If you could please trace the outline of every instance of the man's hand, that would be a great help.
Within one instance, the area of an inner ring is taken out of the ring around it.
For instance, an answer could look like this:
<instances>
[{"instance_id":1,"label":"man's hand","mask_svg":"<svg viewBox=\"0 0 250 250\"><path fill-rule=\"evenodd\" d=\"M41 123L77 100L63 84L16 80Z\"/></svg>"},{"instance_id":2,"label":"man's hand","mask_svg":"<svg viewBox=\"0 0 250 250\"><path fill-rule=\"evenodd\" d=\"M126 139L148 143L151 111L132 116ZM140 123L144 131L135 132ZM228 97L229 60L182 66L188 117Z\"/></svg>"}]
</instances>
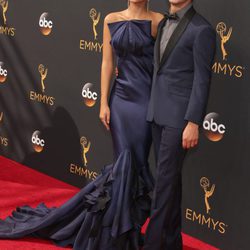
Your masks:
<instances>
[{"instance_id":1,"label":"man's hand","mask_svg":"<svg viewBox=\"0 0 250 250\"><path fill-rule=\"evenodd\" d=\"M190 122L188 122L188 123L185 129L184 129L182 141L182 145L184 149L189 149L194 147L198 144L199 136L199 126L197 124Z\"/></svg>"}]
</instances>

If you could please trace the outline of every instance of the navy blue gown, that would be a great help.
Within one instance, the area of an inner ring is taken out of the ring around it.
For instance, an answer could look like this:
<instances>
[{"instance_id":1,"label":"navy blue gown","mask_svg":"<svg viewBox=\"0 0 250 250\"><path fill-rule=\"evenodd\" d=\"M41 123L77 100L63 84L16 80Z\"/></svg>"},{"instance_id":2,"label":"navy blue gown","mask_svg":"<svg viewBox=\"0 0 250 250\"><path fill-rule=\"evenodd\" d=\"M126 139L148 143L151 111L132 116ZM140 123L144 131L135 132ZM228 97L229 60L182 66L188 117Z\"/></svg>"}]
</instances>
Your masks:
<instances>
[{"instance_id":1,"label":"navy blue gown","mask_svg":"<svg viewBox=\"0 0 250 250\"><path fill-rule=\"evenodd\" d=\"M150 195L154 185L154 181L149 169L148 159L151 142L150 124L146 123L146 115L151 87L151 80L153 72L153 54L154 40L151 34L151 21L145 20L132 20L110 23L109 27L112 39L111 44L116 55L119 75L115 80L111 93L110 100L111 119L110 123L114 152L114 163L103 167L99 176L83 188L74 196L60 207L49 208L43 203L39 204L37 208L32 208L28 205L16 208L12 215L5 219L0 221L0 238L12 239L30 236L53 240L56 244L63 247L70 245L76 250L134 250L139 249L141 228L150 213L151 200Z\"/></svg>"}]
</instances>

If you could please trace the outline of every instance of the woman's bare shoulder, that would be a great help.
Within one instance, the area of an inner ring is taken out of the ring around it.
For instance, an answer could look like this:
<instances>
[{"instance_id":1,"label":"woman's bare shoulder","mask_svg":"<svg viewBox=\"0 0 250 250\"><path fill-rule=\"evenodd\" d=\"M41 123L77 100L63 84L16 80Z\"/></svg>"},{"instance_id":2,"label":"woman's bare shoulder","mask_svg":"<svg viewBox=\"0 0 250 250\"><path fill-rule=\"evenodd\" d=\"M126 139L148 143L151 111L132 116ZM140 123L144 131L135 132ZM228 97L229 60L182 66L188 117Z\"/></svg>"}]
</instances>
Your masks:
<instances>
[{"instance_id":1,"label":"woman's bare shoulder","mask_svg":"<svg viewBox=\"0 0 250 250\"><path fill-rule=\"evenodd\" d=\"M154 23L158 24L164 17L164 15L158 12L155 12L151 11L151 16Z\"/></svg>"},{"instance_id":2,"label":"woman's bare shoulder","mask_svg":"<svg viewBox=\"0 0 250 250\"><path fill-rule=\"evenodd\" d=\"M118 21L124 18L124 14L122 13L125 11L121 11L119 12L114 12L110 13L106 16L104 20L105 20L106 23L110 23Z\"/></svg>"}]
</instances>

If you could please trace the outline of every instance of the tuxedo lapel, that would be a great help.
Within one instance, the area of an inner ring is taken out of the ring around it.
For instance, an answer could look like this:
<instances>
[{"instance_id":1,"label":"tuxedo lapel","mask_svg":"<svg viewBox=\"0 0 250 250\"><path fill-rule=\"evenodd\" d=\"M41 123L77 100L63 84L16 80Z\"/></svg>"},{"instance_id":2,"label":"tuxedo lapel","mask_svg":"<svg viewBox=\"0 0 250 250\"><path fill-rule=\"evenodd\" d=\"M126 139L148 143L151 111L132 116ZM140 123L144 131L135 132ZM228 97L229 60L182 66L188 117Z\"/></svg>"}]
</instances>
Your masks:
<instances>
[{"instance_id":1,"label":"tuxedo lapel","mask_svg":"<svg viewBox=\"0 0 250 250\"><path fill-rule=\"evenodd\" d=\"M163 30L163 28L167 20L167 17L164 17L161 21L158 26L157 36L155 44L154 51L155 65L157 69L158 69L160 62L160 43Z\"/></svg>"},{"instance_id":2,"label":"tuxedo lapel","mask_svg":"<svg viewBox=\"0 0 250 250\"><path fill-rule=\"evenodd\" d=\"M159 70L160 70L163 64L165 63L173 49L174 49L177 43L181 37L192 18L196 13L195 9L192 7L191 7L184 16L179 23L172 35L167 45L161 60L159 63L158 71ZM160 45L160 42L159 43Z\"/></svg>"}]
</instances>

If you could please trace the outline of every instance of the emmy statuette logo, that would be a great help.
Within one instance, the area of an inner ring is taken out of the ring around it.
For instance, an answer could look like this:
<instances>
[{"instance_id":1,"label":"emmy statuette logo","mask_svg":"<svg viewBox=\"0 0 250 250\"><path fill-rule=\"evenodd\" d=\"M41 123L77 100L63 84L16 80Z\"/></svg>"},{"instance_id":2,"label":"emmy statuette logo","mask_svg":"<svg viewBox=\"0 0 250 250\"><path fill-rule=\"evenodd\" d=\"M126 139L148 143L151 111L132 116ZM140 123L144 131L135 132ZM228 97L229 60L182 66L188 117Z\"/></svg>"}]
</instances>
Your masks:
<instances>
[{"instance_id":1,"label":"emmy statuette logo","mask_svg":"<svg viewBox=\"0 0 250 250\"><path fill-rule=\"evenodd\" d=\"M95 8L91 8L89 12L89 17L91 21L91 33L93 33L93 38L88 39L81 39L80 42L80 49L84 51L96 52L100 53L102 52L103 44L98 41L99 40L98 38L99 36L97 28L99 25L101 17L101 13L96 10Z\"/></svg>"},{"instance_id":2,"label":"emmy statuette logo","mask_svg":"<svg viewBox=\"0 0 250 250\"><path fill-rule=\"evenodd\" d=\"M91 19L93 23L93 30L94 36L94 40L98 40L97 39L98 34L96 28L100 20L101 13L99 11L98 15L96 9L92 8L89 13Z\"/></svg>"},{"instance_id":3,"label":"emmy statuette logo","mask_svg":"<svg viewBox=\"0 0 250 250\"><path fill-rule=\"evenodd\" d=\"M82 155L84 166L87 167L88 160L87 159L86 154L89 152L91 144L90 140L89 143L86 137L81 137L80 142L80 143L82 147Z\"/></svg>"},{"instance_id":4,"label":"emmy statuette logo","mask_svg":"<svg viewBox=\"0 0 250 250\"><path fill-rule=\"evenodd\" d=\"M232 37L233 31L233 27L228 28L225 22L222 21L218 23L216 27L216 31L220 40L220 50L222 57L221 56L222 61L219 60L215 61L214 65L213 65L212 69L215 74L218 74L231 77L242 78L244 74L245 67L231 62L232 57L230 56L229 58L229 54L230 54L231 56L231 52L229 53L228 50L227 46Z\"/></svg>"},{"instance_id":5,"label":"emmy statuette logo","mask_svg":"<svg viewBox=\"0 0 250 250\"><path fill-rule=\"evenodd\" d=\"M1 26L0 27L0 34L11 36L14 36L15 34L15 28L11 27L8 27L7 24L8 23L7 20L7 15L6 15L9 8L9 4L8 0L0 0L0 4L2 12L2 18L3 22Z\"/></svg>"},{"instance_id":6,"label":"emmy statuette logo","mask_svg":"<svg viewBox=\"0 0 250 250\"><path fill-rule=\"evenodd\" d=\"M81 152L81 156L83 164L83 166L78 166L77 164L71 163L69 167L69 172L72 174L85 177L86 179L93 180L98 176L98 173L89 169L87 154L89 153L91 146L91 142L84 136L83 135L80 139L80 144L82 149Z\"/></svg>"},{"instance_id":7,"label":"emmy statuette logo","mask_svg":"<svg viewBox=\"0 0 250 250\"><path fill-rule=\"evenodd\" d=\"M204 198L206 207L206 211L208 215L209 214L211 209L211 207L208 200L214 193L215 189L215 184L212 185L210 189L210 182L207 177L202 177L200 180L200 184L204 191Z\"/></svg>"},{"instance_id":8,"label":"emmy statuette logo","mask_svg":"<svg viewBox=\"0 0 250 250\"><path fill-rule=\"evenodd\" d=\"M200 180L200 186L202 189L204 193L204 201L205 213L197 211L197 210L190 208L186 208L185 213L185 218L189 223L193 223L208 229L214 232L217 232L221 234L225 234L228 227L228 225L220 219L212 217L211 214L212 209L210 204L210 200L213 195L214 195L215 189L215 184L211 185L209 179L206 177L201 177Z\"/></svg>"},{"instance_id":9,"label":"emmy statuette logo","mask_svg":"<svg viewBox=\"0 0 250 250\"><path fill-rule=\"evenodd\" d=\"M225 44L230 40L232 33L233 30L231 26L227 32L227 27L225 23L224 22L220 22L220 24L219 22L216 28L217 33L218 33L221 40L221 49L223 57L223 60L227 60L228 53L227 52L225 48Z\"/></svg>"},{"instance_id":10,"label":"emmy statuette logo","mask_svg":"<svg viewBox=\"0 0 250 250\"><path fill-rule=\"evenodd\" d=\"M39 25L41 33L45 36L48 36L52 31L53 26L53 22L49 19L49 13L45 12L40 16L39 21Z\"/></svg>"},{"instance_id":11,"label":"emmy statuette logo","mask_svg":"<svg viewBox=\"0 0 250 250\"><path fill-rule=\"evenodd\" d=\"M4 63L0 61L0 84L5 82L7 78L8 74L8 72L4 65Z\"/></svg>"},{"instance_id":12,"label":"emmy statuette logo","mask_svg":"<svg viewBox=\"0 0 250 250\"><path fill-rule=\"evenodd\" d=\"M6 13L8 9L8 0L1 0L0 3L2 10L2 15L4 23L5 26L7 23Z\"/></svg>"},{"instance_id":13,"label":"emmy statuette logo","mask_svg":"<svg viewBox=\"0 0 250 250\"><path fill-rule=\"evenodd\" d=\"M7 147L8 145L8 138L6 136L2 136L0 133L0 146L2 146ZM4 113L2 112L0 112L0 125L4 124L3 123Z\"/></svg>"},{"instance_id":14,"label":"emmy statuette logo","mask_svg":"<svg viewBox=\"0 0 250 250\"><path fill-rule=\"evenodd\" d=\"M46 67L42 64L41 63L38 67L38 70L40 74L41 78L41 83L42 91L44 94L45 90L45 86L44 81L46 79L48 71L48 68L44 68Z\"/></svg>"},{"instance_id":15,"label":"emmy statuette logo","mask_svg":"<svg viewBox=\"0 0 250 250\"><path fill-rule=\"evenodd\" d=\"M49 96L45 94L46 86L45 80L46 80L48 73L48 68L43 65L44 64L39 64L38 69L40 83L39 84L41 88L41 92L30 91L30 100L46 104L52 106L55 104L55 99L53 96Z\"/></svg>"}]
</instances>

